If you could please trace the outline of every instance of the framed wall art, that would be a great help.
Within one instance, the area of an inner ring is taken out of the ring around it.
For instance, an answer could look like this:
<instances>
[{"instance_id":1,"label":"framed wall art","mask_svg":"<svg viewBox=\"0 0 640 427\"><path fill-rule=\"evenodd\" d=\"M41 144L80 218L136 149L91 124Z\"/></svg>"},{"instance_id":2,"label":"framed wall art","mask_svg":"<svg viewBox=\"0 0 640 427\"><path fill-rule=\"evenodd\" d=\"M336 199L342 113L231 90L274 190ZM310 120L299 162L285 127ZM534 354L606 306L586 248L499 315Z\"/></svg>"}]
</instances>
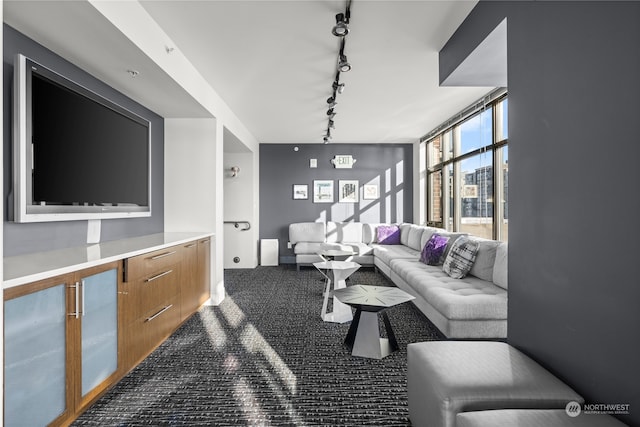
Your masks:
<instances>
[{"instance_id":1,"label":"framed wall art","mask_svg":"<svg viewBox=\"0 0 640 427\"><path fill-rule=\"evenodd\" d=\"M359 182L356 180L339 180L339 202L344 203L355 203L359 201Z\"/></svg>"},{"instance_id":2,"label":"framed wall art","mask_svg":"<svg viewBox=\"0 0 640 427\"><path fill-rule=\"evenodd\" d=\"M293 199L296 200L304 200L308 199L308 185L304 184L294 184L293 187Z\"/></svg>"},{"instance_id":3,"label":"framed wall art","mask_svg":"<svg viewBox=\"0 0 640 427\"><path fill-rule=\"evenodd\" d=\"M363 199L366 200L372 200L377 199L379 198L379 194L378 185L376 184L365 184L363 188Z\"/></svg>"},{"instance_id":4,"label":"framed wall art","mask_svg":"<svg viewBox=\"0 0 640 427\"><path fill-rule=\"evenodd\" d=\"M313 189L314 192L313 197L313 203L332 203L334 200L334 185L333 180L314 180Z\"/></svg>"}]
</instances>

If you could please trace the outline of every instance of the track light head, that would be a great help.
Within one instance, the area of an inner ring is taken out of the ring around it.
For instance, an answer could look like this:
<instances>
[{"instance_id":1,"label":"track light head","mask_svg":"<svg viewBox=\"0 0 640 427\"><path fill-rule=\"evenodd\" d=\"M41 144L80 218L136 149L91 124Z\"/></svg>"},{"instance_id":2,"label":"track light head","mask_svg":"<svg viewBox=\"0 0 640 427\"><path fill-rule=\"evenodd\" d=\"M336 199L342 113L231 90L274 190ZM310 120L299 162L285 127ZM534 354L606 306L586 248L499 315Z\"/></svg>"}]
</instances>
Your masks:
<instances>
[{"instance_id":1,"label":"track light head","mask_svg":"<svg viewBox=\"0 0 640 427\"><path fill-rule=\"evenodd\" d=\"M326 99L328 100L326 102L329 104L331 104L335 102L335 96L332 96Z\"/></svg>"},{"instance_id":2,"label":"track light head","mask_svg":"<svg viewBox=\"0 0 640 427\"><path fill-rule=\"evenodd\" d=\"M345 84L343 83L338 83L338 81L334 81L332 86L334 91L338 93L338 94L342 94L344 90Z\"/></svg>"},{"instance_id":3,"label":"track light head","mask_svg":"<svg viewBox=\"0 0 640 427\"><path fill-rule=\"evenodd\" d=\"M347 72L351 70L351 66L347 59L346 55L341 54L339 58L338 66L337 67L338 71L343 72Z\"/></svg>"},{"instance_id":4,"label":"track light head","mask_svg":"<svg viewBox=\"0 0 640 427\"><path fill-rule=\"evenodd\" d=\"M329 128L327 128L326 133L323 137L324 143L327 144L331 139L332 138L331 133Z\"/></svg>"},{"instance_id":5,"label":"track light head","mask_svg":"<svg viewBox=\"0 0 640 427\"><path fill-rule=\"evenodd\" d=\"M330 129L335 129L334 120L330 119L329 118L328 125Z\"/></svg>"},{"instance_id":6,"label":"track light head","mask_svg":"<svg viewBox=\"0 0 640 427\"><path fill-rule=\"evenodd\" d=\"M345 19L345 15L342 13L338 13L336 16L336 24L333 28L332 30L332 34L338 37L342 37L346 36L349 32L349 29L347 21Z\"/></svg>"},{"instance_id":7,"label":"track light head","mask_svg":"<svg viewBox=\"0 0 640 427\"><path fill-rule=\"evenodd\" d=\"M328 116L335 115L334 108L330 108L327 110L327 114Z\"/></svg>"},{"instance_id":8,"label":"track light head","mask_svg":"<svg viewBox=\"0 0 640 427\"><path fill-rule=\"evenodd\" d=\"M334 108L337 104L337 102L333 101L333 102L329 104L329 108Z\"/></svg>"}]
</instances>

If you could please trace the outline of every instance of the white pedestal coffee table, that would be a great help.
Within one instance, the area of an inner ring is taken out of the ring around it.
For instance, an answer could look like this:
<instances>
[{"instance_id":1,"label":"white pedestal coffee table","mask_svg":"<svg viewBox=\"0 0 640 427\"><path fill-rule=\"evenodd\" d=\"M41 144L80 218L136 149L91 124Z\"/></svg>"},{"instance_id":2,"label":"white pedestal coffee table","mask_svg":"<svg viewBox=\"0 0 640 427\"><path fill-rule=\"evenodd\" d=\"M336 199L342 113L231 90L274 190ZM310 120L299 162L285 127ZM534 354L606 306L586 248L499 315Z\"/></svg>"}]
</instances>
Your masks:
<instances>
[{"instance_id":1,"label":"white pedestal coffee table","mask_svg":"<svg viewBox=\"0 0 640 427\"><path fill-rule=\"evenodd\" d=\"M345 280L352 274L360 268L360 264L349 261L327 261L325 262L318 262L313 264L326 279L326 284L322 309L321 314L323 321L339 323L349 322L353 319L352 311L350 306L341 302L333 295L333 312L327 313L329 297L331 294L331 284L333 283L333 291L346 288ZM329 276L324 272L330 270L332 270L333 282Z\"/></svg>"},{"instance_id":2,"label":"white pedestal coffee table","mask_svg":"<svg viewBox=\"0 0 640 427\"><path fill-rule=\"evenodd\" d=\"M352 356L381 359L399 348L388 317L384 309L409 301L416 298L404 291L395 287L360 285L355 285L348 288L335 290L334 297L347 304L356 308L356 313L345 340L345 345L352 350ZM381 312L388 338L380 338L378 323L378 312Z\"/></svg>"}]
</instances>

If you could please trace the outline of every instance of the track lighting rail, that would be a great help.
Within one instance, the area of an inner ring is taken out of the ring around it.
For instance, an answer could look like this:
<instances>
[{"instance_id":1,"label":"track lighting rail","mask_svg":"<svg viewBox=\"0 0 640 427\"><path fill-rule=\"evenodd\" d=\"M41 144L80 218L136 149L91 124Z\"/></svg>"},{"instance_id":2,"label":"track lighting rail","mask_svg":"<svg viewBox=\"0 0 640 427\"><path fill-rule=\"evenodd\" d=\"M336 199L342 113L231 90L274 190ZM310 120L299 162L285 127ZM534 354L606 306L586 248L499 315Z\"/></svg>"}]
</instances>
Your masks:
<instances>
[{"instance_id":1,"label":"track lighting rail","mask_svg":"<svg viewBox=\"0 0 640 427\"><path fill-rule=\"evenodd\" d=\"M332 30L333 35L340 38L340 42L336 67L336 74L331 86L332 90L331 95L327 100L328 108L327 112L328 120L326 131L323 136L323 140L325 144L329 143L332 137L331 133L331 129L335 129L335 121L337 101L337 95L343 93L346 84L340 82L340 76L342 72L347 72L351 70L351 65L348 61L345 52L346 37L350 30L349 26L351 13L351 0L347 0L346 5L345 12L336 14L336 23Z\"/></svg>"}]
</instances>

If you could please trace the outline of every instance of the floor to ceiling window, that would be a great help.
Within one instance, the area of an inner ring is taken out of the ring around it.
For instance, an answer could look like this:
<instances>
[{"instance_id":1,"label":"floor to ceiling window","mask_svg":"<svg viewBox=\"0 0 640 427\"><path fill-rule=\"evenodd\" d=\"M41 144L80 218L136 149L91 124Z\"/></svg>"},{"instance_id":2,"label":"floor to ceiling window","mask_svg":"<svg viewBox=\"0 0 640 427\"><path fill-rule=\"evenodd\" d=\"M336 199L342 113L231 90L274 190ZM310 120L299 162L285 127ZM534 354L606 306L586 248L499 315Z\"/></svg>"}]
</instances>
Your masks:
<instances>
[{"instance_id":1,"label":"floor to ceiling window","mask_svg":"<svg viewBox=\"0 0 640 427\"><path fill-rule=\"evenodd\" d=\"M443 126L426 139L426 163L427 167L426 206L428 224L491 239L508 240L508 133L507 129L508 103L506 92L487 103L475 108L468 116L447 126Z\"/></svg>"}]
</instances>

